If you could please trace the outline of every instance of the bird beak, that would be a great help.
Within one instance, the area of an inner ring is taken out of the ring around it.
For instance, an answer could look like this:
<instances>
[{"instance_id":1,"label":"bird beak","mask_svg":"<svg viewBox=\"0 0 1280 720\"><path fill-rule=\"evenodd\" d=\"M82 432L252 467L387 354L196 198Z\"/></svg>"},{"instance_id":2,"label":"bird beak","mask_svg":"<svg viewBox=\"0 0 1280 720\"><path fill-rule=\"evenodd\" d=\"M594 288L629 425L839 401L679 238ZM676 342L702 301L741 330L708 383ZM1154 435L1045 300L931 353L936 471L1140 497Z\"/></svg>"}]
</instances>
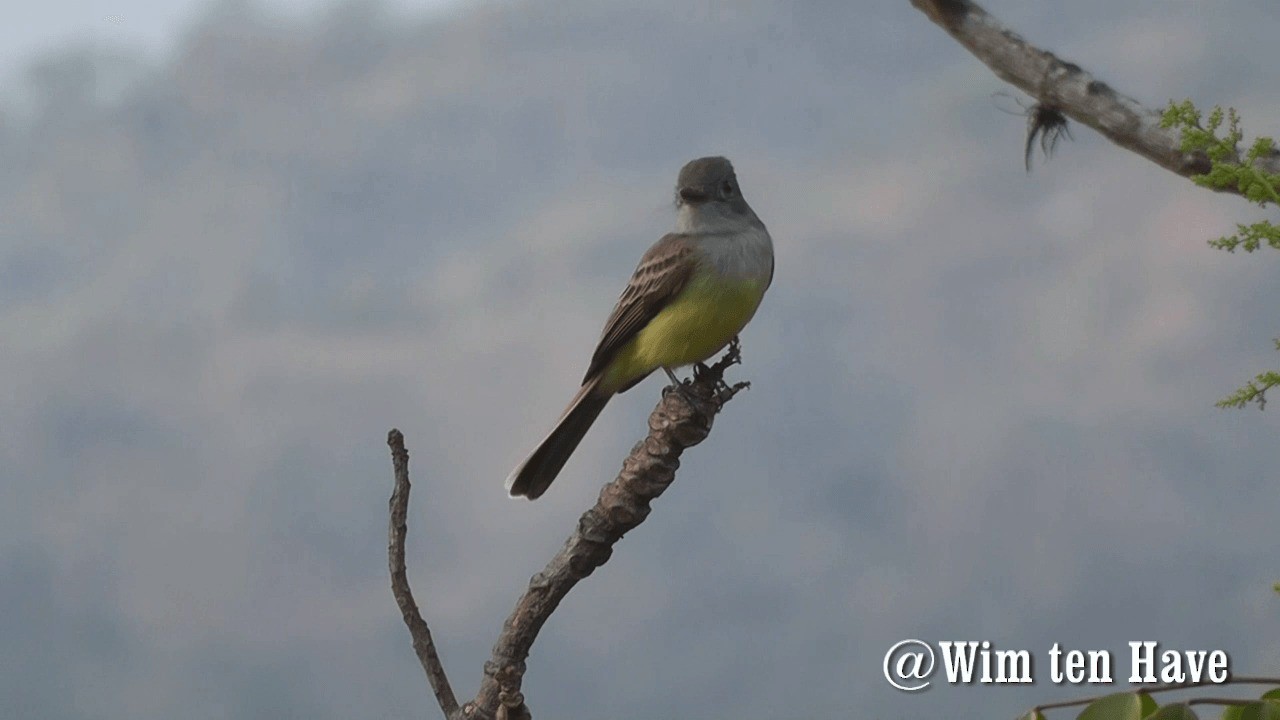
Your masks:
<instances>
[{"instance_id":1,"label":"bird beak","mask_svg":"<svg viewBox=\"0 0 1280 720\"><path fill-rule=\"evenodd\" d=\"M678 194L682 201L689 203L697 203L704 202L709 199L709 195L699 188L689 187L683 187L678 190Z\"/></svg>"}]
</instances>

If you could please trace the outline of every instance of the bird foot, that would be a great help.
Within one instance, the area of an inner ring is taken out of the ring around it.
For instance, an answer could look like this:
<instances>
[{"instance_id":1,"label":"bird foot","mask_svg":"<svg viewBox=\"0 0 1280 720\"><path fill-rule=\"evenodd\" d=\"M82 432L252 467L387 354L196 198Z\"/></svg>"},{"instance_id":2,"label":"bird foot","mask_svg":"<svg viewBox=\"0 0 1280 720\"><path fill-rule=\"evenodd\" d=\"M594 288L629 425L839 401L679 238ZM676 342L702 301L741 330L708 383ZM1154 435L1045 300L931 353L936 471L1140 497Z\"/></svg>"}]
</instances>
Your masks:
<instances>
[{"instance_id":1,"label":"bird foot","mask_svg":"<svg viewBox=\"0 0 1280 720\"><path fill-rule=\"evenodd\" d=\"M697 398L693 395L690 387L685 381L681 381L671 369L664 367L664 371L672 382L672 386L686 401L692 405L697 404Z\"/></svg>"}]
</instances>

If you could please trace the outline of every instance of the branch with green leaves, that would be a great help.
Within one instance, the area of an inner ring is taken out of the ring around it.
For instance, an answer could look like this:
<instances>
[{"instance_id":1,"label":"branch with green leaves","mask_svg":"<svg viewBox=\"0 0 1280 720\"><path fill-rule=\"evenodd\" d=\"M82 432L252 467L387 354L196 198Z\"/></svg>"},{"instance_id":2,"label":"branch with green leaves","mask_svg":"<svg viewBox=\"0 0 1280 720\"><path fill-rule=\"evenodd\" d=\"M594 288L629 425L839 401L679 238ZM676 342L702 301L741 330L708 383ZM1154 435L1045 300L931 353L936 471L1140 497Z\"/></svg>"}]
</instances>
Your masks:
<instances>
[{"instance_id":1,"label":"branch with green leaves","mask_svg":"<svg viewBox=\"0 0 1280 720\"><path fill-rule=\"evenodd\" d=\"M1280 687L1265 692L1257 699L1210 697L1197 697L1159 705L1151 695L1212 685L1249 684L1280 685L1280 678L1260 677L1232 677L1227 683L1197 682L1173 684L1137 691L1115 693L1103 696L1040 705L1027 712L1018 720L1049 720L1044 711L1061 708L1084 706L1075 720L1197 720L1201 717L1192 708L1192 706L1222 706L1221 720L1280 720Z\"/></svg>"},{"instance_id":2,"label":"branch with green leaves","mask_svg":"<svg viewBox=\"0 0 1280 720\"><path fill-rule=\"evenodd\" d=\"M1233 107L1226 110L1215 106L1205 118L1189 99L1179 103L1171 102L1161 118L1161 127L1180 131L1182 153L1204 153L1210 160L1209 171L1190 177L1196 184L1210 189L1232 191L1263 207L1280 207L1280 172L1273 172L1261 163L1277 153L1275 143L1271 137L1259 137L1253 142L1248 151L1241 155L1239 148L1244 136L1237 111ZM1264 220L1249 225L1237 223L1237 233L1208 241L1210 246L1233 253L1238 249L1251 253L1265 246L1280 250L1280 226ZM1232 394L1217 403L1219 407L1240 409L1254 403L1261 409L1265 408L1267 391L1280 384L1280 372L1268 371L1259 374ZM1275 339L1276 348L1280 351L1280 339Z\"/></svg>"},{"instance_id":3,"label":"branch with green leaves","mask_svg":"<svg viewBox=\"0 0 1280 720\"><path fill-rule=\"evenodd\" d=\"M1269 137L1258 137L1242 155L1239 147L1243 137L1236 111L1216 108L1205 119L1190 101L1173 104L1162 113L1150 109L1098 79L1078 65L1030 43L971 0L909 0L912 4L1000 77L1034 98L1025 144L1027 169L1034 140L1039 134L1047 156L1060 134L1065 133L1067 118L1089 126L1114 143L1210 190L1237 194L1264 207L1280 205L1280 151ZM1237 234L1210 241L1211 246L1233 252L1238 248L1250 253L1265 245L1280 250L1280 226L1264 221L1248 225L1238 224ZM1280 372L1263 372L1217 404L1221 407L1266 406L1266 392L1280 383Z\"/></svg>"},{"instance_id":4,"label":"branch with green leaves","mask_svg":"<svg viewBox=\"0 0 1280 720\"><path fill-rule=\"evenodd\" d=\"M912 5L945 31L1000 78L1034 98L1038 108L1052 110L1048 117L1063 116L1092 128L1114 143L1143 157L1172 172L1188 178L1210 172L1212 161L1203 151L1184 151L1181 137L1174 129L1162 126L1160 112L1147 107L1134 98L1116 90L1081 67L1029 42L972 0L910 0ZM1251 166L1270 174L1280 174L1280 151L1273 150L1250 159ZM1221 163L1240 162L1229 153L1219 158ZM1237 187L1224 186L1213 189L1239 194Z\"/></svg>"},{"instance_id":5,"label":"branch with green leaves","mask_svg":"<svg viewBox=\"0 0 1280 720\"><path fill-rule=\"evenodd\" d=\"M1190 99L1179 103L1171 102L1161 117L1161 127L1175 129L1181 131L1181 150L1185 153L1203 152L1211 162L1208 172L1191 176L1193 183L1210 189L1235 192L1264 208L1269 205L1280 206L1280 171L1272 172L1261 164L1261 159L1271 157L1277 152L1273 138L1259 136L1242 158L1238 146L1243 138L1238 112L1232 107L1225 111L1215 106L1206 119ZM1231 252L1238 248L1251 253L1265 245L1280 250L1280 227L1267 220L1249 225L1238 224L1238 234L1210 241L1211 246Z\"/></svg>"}]
</instances>

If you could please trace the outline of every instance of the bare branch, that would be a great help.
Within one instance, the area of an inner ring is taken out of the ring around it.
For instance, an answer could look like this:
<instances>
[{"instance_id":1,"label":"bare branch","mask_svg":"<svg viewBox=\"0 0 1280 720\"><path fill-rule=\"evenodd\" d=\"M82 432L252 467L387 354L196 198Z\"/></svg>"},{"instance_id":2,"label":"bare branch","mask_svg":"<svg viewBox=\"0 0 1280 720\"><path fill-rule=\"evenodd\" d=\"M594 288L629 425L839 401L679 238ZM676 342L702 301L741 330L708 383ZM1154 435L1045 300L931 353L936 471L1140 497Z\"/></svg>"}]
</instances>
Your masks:
<instances>
[{"instance_id":1,"label":"bare branch","mask_svg":"<svg viewBox=\"0 0 1280 720\"><path fill-rule=\"evenodd\" d=\"M946 31L1002 79L1016 86L1043 104L1095 129L1113 142L1146 158L1166 169L1185 177L1207 173L1210 168L1209 159L1202 153L1182 153L1180 133L1160 127L1161 114L1146 108L1132 98L1117 92L1076 65L1028 43L976 4L967 0L910 0L913 5ZM1255 167L1269 173L1280 173L1280 151L1255 161ZM1229 192L1239 192L1233 188L1223 188Z\"/></svg>"},{"instance_id":2,"label":"bare branch","mask_svg":"<svg viewBox=\"0 0 1280 720\"><path fill-rule=\"evenodd\" d=\"M539 631L566 594L580 581L609 559L614 544L647 518L651 501L661 495L673 480L683 451L708 437L714 417L745 383L729 388L722 382L723 371L739 360L736 340L724 358L677 389L668 388L650 417L648 437L633 448L617 478L602 488L597 503L580 517L577 528L547 566L533 578L500 632L475 701L463 710L469 718L528 718L529 714L520 690L527 656Z\"/></svg>"},{"instance_id":3,"label":"bare branch","mask_svg":"<svg viewBox=\"0 0 1280 720\"><path fill-rule=\"evenodd\" d=\"M425 672L446 720L455 720L461 717L461 712L438 655L428 626L419 611L408 583L405 556L406 523L409 494L411 488L408 471L408 454L402 433L395 428L388 433L388 444L391 448L395 481L390 503L388 556L393 594L412 637L413 647Z\"/></svg>"},{"instance_id":4,"label":"bare branch","mask_svg":"<svg viewBox=\"0 0 1280 720\"><path fill-rule=\"evenodd\" d=\"M407 579L404 554L409 490L408 455L402 434L393 428L388 435L396 483L390 502L390 538L388 550L393 592L413 639L413 645L447 720L530 720L531 714L521 692L525 661L540 629L572 587L609 559L613 545L648 516L651 502L672 483L682 452L708 437L715 414L748 383L726 386L722 373L741 358L736 337L725 356L710 369L699 365L692 380L664 390L663 398L650 416L648 437L633 448L617 478L603 487L596 504L580 517L577 528L543 571L535 575L499 635L475 700L459 709L434 646L428 627L416 607Z\"/></svg>"}]
</instances>

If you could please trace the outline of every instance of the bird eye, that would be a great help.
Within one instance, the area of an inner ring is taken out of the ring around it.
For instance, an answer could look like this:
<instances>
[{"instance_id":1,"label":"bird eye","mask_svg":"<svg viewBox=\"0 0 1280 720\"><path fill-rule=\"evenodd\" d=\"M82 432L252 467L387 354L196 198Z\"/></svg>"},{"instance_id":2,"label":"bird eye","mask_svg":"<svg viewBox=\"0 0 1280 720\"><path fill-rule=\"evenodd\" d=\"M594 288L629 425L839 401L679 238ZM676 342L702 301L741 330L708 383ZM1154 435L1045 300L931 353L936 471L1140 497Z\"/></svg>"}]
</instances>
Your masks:
<instances>
[{"instance_id":1,"label":"bird eye","mask_svg":"<svg viewBox=\"0 0 1280 720\"><path fill-rule=\"evenodd\" d=\"M734 187L732 181L725 181L722 186L722 190L725 196L731 196L734 191Z\"/></svg>"}]
</instances>

